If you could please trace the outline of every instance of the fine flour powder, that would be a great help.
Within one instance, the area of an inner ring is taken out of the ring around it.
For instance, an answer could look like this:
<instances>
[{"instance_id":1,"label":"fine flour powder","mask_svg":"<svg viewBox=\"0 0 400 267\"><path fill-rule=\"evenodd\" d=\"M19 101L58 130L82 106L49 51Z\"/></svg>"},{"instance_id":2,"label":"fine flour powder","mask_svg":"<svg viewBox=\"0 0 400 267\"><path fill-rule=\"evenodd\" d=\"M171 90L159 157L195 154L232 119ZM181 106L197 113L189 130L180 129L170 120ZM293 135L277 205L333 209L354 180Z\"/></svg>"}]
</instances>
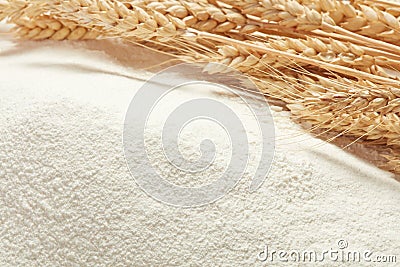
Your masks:
<instances>
[{"instance_id":1,"label":"fine flour powder","mask_svg":"<svg viewBox=\"0 0 400 267\"><path fill-rule=\"evenodd\" d=\"M397 255L400 261L400 185L390 174L380 170L329 144L323 144L305 133L290 120L285 112L273 111L277 140L277 148L269 176L255 193L248 193L249 174L226 196L213 204L193 209L175 208L153 200L137 186L126 165L122 144L122 135L124 116L130 100L143 82L132 78L141 74L116 62L107 52L107 42L95 52L91 43L81 45L44 43L40 45L32 43L14 46L8 39L2 39L0 89L0 247L0 265L5 266L156 266L246 266L271 264L269 256L266 262L260 261L260 254L267 245L269 250L300 251L310 250L321 253L347 243L346 251L371 251L376 255ZM162 170L165 163L157 147L158 135L149 130L148 140L150 157ZM386 266L389 264L358 262L334 263L326 259L321 266ZM195 133L182 140L182 147L189 147L199 140ZM133 60L142 60L143 51L138 48L128 56ZM276 257L272 264L280 266L293 266L299 263L280 262Z\"/></svg>"}]
</instances>

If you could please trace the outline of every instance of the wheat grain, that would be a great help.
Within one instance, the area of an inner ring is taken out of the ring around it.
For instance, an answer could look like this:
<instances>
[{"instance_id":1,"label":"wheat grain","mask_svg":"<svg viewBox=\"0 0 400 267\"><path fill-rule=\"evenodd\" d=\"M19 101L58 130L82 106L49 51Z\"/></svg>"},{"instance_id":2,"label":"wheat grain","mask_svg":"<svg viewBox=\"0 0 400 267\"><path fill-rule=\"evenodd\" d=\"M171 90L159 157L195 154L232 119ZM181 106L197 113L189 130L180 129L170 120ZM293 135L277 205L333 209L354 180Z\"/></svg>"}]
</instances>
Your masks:
<instances>
[{"instance_id":1,"label":"wheat grain","mask_svg":"<svg viewBox=\"0 0 400 267\"><path fill-rule=\"evenodd\" d=\"M400 15L400 4L397 2L393 1L375 0L377 1L365 0L354 0L353 5L357 6L361 6L363 5L368 6L374 9L374 11L381 15L379 19L380 19L384 21L388 21L388 23L391 27L391 28L395 30L392 34L398 33L398 23ZM394 36L396 40L399 37L395 36Z\"/></svg>"},{"instance_id":2,"label":"wheat grain","mask_svg":"<svg viewBox=\"0 0 400 267\"><path fill-rule=\"evenodd\" d=\"M394 34L400 29L400 24L397 18L392 14L381 9L376 8L375 5L377 1L357 1L347 2L336 0L321 0L315 1L303 0L301 2L313 7L316 11L329 13L329 16L334 20L336 24L344 28L358 33L364 35L375 38L379 38L386 41L390 38L395 42L399 40L398 34Z\"/></svg>"}]
</instances>

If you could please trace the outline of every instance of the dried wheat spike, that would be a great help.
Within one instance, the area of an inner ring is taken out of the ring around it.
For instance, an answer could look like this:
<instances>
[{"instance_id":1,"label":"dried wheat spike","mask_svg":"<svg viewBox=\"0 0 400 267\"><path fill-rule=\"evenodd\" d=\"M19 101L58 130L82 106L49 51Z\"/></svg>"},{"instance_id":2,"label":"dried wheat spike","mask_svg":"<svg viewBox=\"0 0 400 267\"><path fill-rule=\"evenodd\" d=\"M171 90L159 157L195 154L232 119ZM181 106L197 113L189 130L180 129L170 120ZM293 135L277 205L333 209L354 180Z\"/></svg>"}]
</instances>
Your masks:
<instances>
[{"instance_id":1,"label":"dried wheat spike","mask_svg":"<svg viewBox=\"0 0 400 267\"><path fill-rule=\"evenodd\" d=\"M395 78L382 68L390 66L398 70L400 66L398 61L390 60L383 56L372 55L362 47L354 44L342 42L337 40L331 39L324 41L315 37L308 37L305 39L285 38L281 38L281 40L272 40L267 43L273 48L283 51L291 51L292 53L296 53L303 56L338 65L350 67L369 73L375 74L381 76Z\"/></svg>"},{"instance_id":2,"label":"dried wheat spike","mask_svg":"<svg viewBox=\"0 0 400 267\"><path fill-rule=\"evenodd\" d=\"M379 143L391 146L400 145L400 141L398 137L400 133L400 89L374 84L368 81L355 81L342 78L338 80L334 80L321 77L317 82L322 85L318 91L303 83L303 85L306 89L300 98L292 104L288 105L292 113L298 117L311 123L323 129L333 129L345 134L357 137L361 137L365 140L374 140L375 143ZM302 76L301 81L306 80Z\"/></svg>"},{"instance_id":3,"label":"dried wheat spike","mask_svg":"<svg viewBox=\"0 0 400 267\"><path fill-rule=\"evenodd\" d=\"M343 1L335 0L320 0L313 2L316 9L322 12L328 12L330 16L335 22L338 25L348 30L362 35L392 43L398 43L400 40L399 32L400 28L399 18L395 16L390 12L375 7L375 2L354 1L352 4Z\"/></svg>"},{"instance_id":4,"label":"dried wheat spike","mask_svg":"<svg viewBox=\"0 0 400 267\"><path fill-rule=\"evenodd\" d=\"M37 5L36 8L57 18L74 21L79 24L83 24L87 27L100 27L104 36L115 36L125 38L134 38L141 40L156 38L157 39L164 40L182 35L187 27L195 28L204 31L223 33L232 29L238 27L246 22L246 18L237 11L226 9L220 9L210 4L206 7L202 7L206 2L195 3L183 1L174 1L174 5L161 2L153 2L147 6L147 1L135 1L127 3L122 3L118 1L105 0L69 1L48 1L42 5Z\"/></svg>"},{"instance_id":5,"label":"dried wheat spike","mask_svg":"<svg viewBox=\"0 0 400 267\"><path fill-rule=\"evenodd\" d=\"M169 15L183 20L186 24L188 26L201 30L210 31L218 33L224 33L236 28L246 26L247 19L238 11L234 9L222 8L212 4L208 0L192 1L185 1L169 0L165 1L161 0L156 1L150 0L137 0L135 1L131 1L127 7L139 7L147 11L154 10L164 15Z\"/></svg>"},{"instance_id":6,"label":"dried wheat spike","mask_svg":"<svg viewBox=\"0 0 400 267\"><path fill-rule=\"evenodd\" d=\"M288 1L284 0L270 0L258 1L252 0L246 1L220 0L223 2L239 9L246 15L252 15L273 22L277 22L282 26L293 28L300 30L310 31L321 28L323 20L328 18L328 16L324 16L319 12L310 8L306 5L302 5L299 1L293 0ZM327 20L326 23L334 24L332 20Z\"/></svg>"},{"instance_id":7,"label":"dried wheat spike","mask_svg":"<svg viewBox=\"0 0 400 267\"><path fill-rule=\"evenodd\" d=\"M27 2L24 0L18 0L14 1L9 1L1 2L0 5L0 21L1 21L7 18L8 22L12 22L17 19L24 15L23 12L24 10L27 6Z\"/></svg>"},{"instance_id":8,"label":"dried wheat spike","mask_svg":"<svg viewBox=\"0 0 400 267\"><path fill-rule=\"evenodd\" d=\"M138 39L150 39L154 37L173 37L178 35L179 29L186 28L185 24L182 20L178 19L171 21L166 16L162 15L158 12L154 11L154 16L150 15L140 8L136 7L132 10L128 8L123 4L119 2L109 1L81 1L75 0L73 1L56 1L36 2L28 3L29 6L19 15L23 17L26 13L30 18L32 14L47 14L59 20L71 21L78 25L85 25L86 28L96 28L101 30L101 37L121 37L119 38L135 37ZM13 0L8 2L12 5Z\"/></svg>"},{"instance_id":9,"label":"dried wheat spike","mask_svg":"<svg viewBox=\"0 0 400 267\"><path fill-rule=\"evenodd\" d=\"M386 42L391 38L395 38L400 39L396 34L392 35L393 27L398 27L396 22L391 14L372 9L367 6L361 6L358 10L349 2L337 0L316 0L318 1L284 0L244 1L222 0L221 1L242 10L243 14L254 15L265 20L276 23L286 28L292 28L301 31L312 31L318 29L330 32L336 32L346 36L351 37L358 41L387 51L400 51L398 47ZM397 40L389 40L395 43ZM386 39L382 37L386 35Z\"/></svg>"},{"instance_id":10,"label":"dried wheat spike","mask_svg":"<svg viewBox=\"0 0 400 267\"><path fill-rule=\"evenodd\" d=\"M215 62L223 64L236 69L244 73L252 74L251 73L263 71L268 72L272 67L277 69L283 67L295 66L297 64L295 62L289 59L283 58L272 57L267 54L263 54L251 51L230 45L224 45L219 48L218 52L222 57L215 57ZM297 65L306 65L301 63Z\"/></svg>"},{"instance_id":11,"label":"dried wheat spike","mask_svg":"<svg viewBox=\"0 0 400 267\"><path fill-rule=\"evenodd\" d=\"M347 44L334 40L330 40L330 43L326 44L317 38L308 38L305 40L289 38L281 38L277 40L271 39L265 42L245 41L247 43L287 52L297 55L310 58L337 65L348 66L370 73L386 77L392 77L382 66L389 66L389 60L384 57L374 57L365 53L361 47L351 44ZM309 64L304 64L295 60L282 57L272 57L267 53L261 53L247 49L244 49L239 46L228 45L224 45L219 48L218 52L223 57L215 57L215 60L247 73L259 70L268 71L271 67L277 69L283 67L307 66Z\"/></svg>"},{"instance_id":12,"label":"dried wheat spike","mask_svg":"<svg viewBox=\"0 0 400 267\"><path fill-rule=\"evenodd\" d=\"M95 39L100 33L94 28L89 29L78 25L72 21L62 20L58 20L46 15L42 15L31 17L27 16L33 14L28 11L30 2L23 0L18 0L16 1L9 1L0 4L0 20L7 18L8 22L15 24L13 30L20 38L34 40L52 39L53 40L63 40L65 39L72 40Z\"/></svg>"},{"instance_id":13,"label":"dried wheat spike","mask_svg":"<svg viewBox=\"0 0 400 267\"><path fill-rule=\"evenodd\" d=\"M379 75L377 75L362 71L356 69L334 64L327 62L307 57L294 53L291 51L283 51L273 48L269 47L268 44L262 43L255 43L232 39L226 37L205 32L194 31L198 37L232 45L245 49L259 53L263 54L267 54L273 57L280 57L288 59L299 64L307 64L311 66L317 67L331 72L335 72L340 75L350 76L375 82L381 84L394 86L399 88L400 82L399 80L386 77L379 72Z\"/></svg>"},{"instance_id":14,"label":"dried wheat spike","mask_svg":"<svg viewBox=\"0 0 400 267\"><path fill-rule=\"evenodd\" d=\"M88 29L84 27L79 26L71 21L65 21L57 20L48 16L41 16L36 18L21 18L14 22L17 25L14 30L20 38L32 40L42 40L46 39L57 40L82 40L95 39L99 36L100 32L95 29Z\"/></svg>"}]
</instances>

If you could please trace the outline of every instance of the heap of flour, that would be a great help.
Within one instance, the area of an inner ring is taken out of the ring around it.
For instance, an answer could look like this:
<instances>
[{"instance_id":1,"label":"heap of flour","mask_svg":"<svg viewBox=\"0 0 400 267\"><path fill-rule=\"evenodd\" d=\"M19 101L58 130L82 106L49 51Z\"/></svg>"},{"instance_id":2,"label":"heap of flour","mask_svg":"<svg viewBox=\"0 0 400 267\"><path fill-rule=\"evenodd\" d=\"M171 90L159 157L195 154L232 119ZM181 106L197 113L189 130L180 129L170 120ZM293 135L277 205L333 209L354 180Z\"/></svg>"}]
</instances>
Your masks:
<instances>
[{"instance_id":1,"label":"heap of flour","mask_svg":"<svg viewBox=\"0 0 400 267\"><path fill-rule=\"evenodd\" d=\"M145 55L142 49L122 46L118 51L107 42L93 42L81 44L43 42L14 44L5 35L0 41L0 69L0 261L1 265L56 266L100 266L104 265L165 266L228 266L265 265L256 258L266 245L274 250L313 250L321 252L338 246L338 240L346 240L349 250L369 250L382 255L400 255L400 185L392 176L334 147L306 134L288 118L288 114L277 109L273 110L277 140L275 158L268 178L254 194L247 191L251 174L221 200L209 205L192 209L175 208L155 201L138 188L126 165L122 144L122 132L125 113L131 98L144 81L137 78L149 75L135 70L135 66L151 65L161 59L151 54ZM148 136L149 154L160 169L168 168L157 147L159 135L150 131ZM189 149L200 139L194 130L182 140L182 147ZM215 167L215 174L223 167L223 159ZM352 263L358 267L366 263ZM174 172L168 172L174 179Z\"/></svg>"}]
</instances>

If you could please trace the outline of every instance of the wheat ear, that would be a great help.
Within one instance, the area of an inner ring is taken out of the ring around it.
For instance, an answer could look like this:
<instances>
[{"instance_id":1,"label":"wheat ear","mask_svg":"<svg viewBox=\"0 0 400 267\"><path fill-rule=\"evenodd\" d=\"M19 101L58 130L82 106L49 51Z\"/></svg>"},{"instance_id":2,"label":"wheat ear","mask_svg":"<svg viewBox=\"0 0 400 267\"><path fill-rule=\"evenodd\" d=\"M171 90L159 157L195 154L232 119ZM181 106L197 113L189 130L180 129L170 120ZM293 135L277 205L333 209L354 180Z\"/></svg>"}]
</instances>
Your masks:
<instances>
[{"instance_id":1,"label":"wheat ear","mask_svg":"<svg viewBox=\"0 0 400 267\"><path fill-rule=\"evenodd\" d=\"M386 42L397 43L400 39L399 35L400 25L398 15L391 10L387 10L384 8L379 8L375 5L381 1L360 0L348 2L337 0L319 0L315 1L307 0L302 0L301 3L311 7L319 12L322 12L327 14L334 20L336 24L350 31L366 36L382 40Z\"/></svg>"},{"instance_id":2,"label":"wheat ear","mask_svg":"<svg viewBox=\"0 0 400 267\"><path fill-rule=\"evenodd\" d=\"M33 19L28 18L20 19L15 22L17 26L14 30L18 36L24 39L37 40L41 40L48 39L60 41L61 40L81 40L96 39L100 34L99 30L93 29L89 29L85 27L81 27L74 23L69 21L62 21L46 16L41 16Z\"/></svg>"},{"instance_id":3,"label":"wheat ear","mask_svg":"<svg viewBox=\"0 0 400 267\"><path fill-rule=\"evenodd\" d=\"M251 5L247 6L245 1L222 0L221 2L223 2L241 9L243 13L258 16L262 19L277 23L282 26L308 32L319 29L340 34L352 38L361 44L389 51L395 51L400 52L400 48L395 45L380 40L374 39L364 35L358 34L350 29L346 29L346 25L340 26L342 25L337 26L334 19L326 13L318 11L306 5L302 5L300 1L292 0L288 1L284 0L267 0L260 2L251 0ZM347 16L353 16L353 12L357 16L355 8L349 3L339 1L342 5L340 11L348 13Z\"/></svg>"},{"instance_id":4,"label":"wheat ear","mask_svg":"<svg viewBox=\"0 0 400 267\"><path fill-rule=\"evenodd\" d=\"M163 6L156 9L151 8L143 1L139 1L125 4L118 1L111 1L107 0L99 1L74 1L49 1L42 5L38 5L38 9L42 9L42 12L48 12L61 19L72 20L86 25L89 27L101 27L103 32L109 36L129 37L143 40L154 38L173 38L183 34L182 29L190 27L204 31L219 33L228 31L245 23L247 19L238 12L226 9L220 9L210 4L201 10L208 10L208 12L200 12L199 4L181 1L175 1L175 5L170 7L161 2L154 2L152 6L156 5Z\"/></svg>"},{"instance_id":5,"label":"wheat ear","mask_svg":"<svg viewBox=\"0 0 400 267\"><path fill-rule=\"evenodd\" d=\"M29 17L29 12L27 12L27 8L29 7L28 2L23 0L8 2L0 4L0 20L7 18L9 23L15 24L13 30L20 38L32 40L41 40L45 39L60 40L68 39L69 40L77 40L94 39L99 35L99 31L94 28L88 28L80 26L72 21L55 19L47 15L42 15L31 17Z\"/></svg>"},{"instance_id":6,"label":"wheat ear","mask_svg":"<svg viewBox=\"0 0 400 267\"><path fill-rule=\"evenodd\" d=\"M223 43L232 44L236 46L240 46L244 48L262 53L269 54L272 56L276 56L291 59L296 62L301 63L318 66L327 70L332 71L339 73L343 75L349 75L376 82L384 84L396 86L400 86L399 81L384 77L363 72L358 70L321 61L292 54L286 51L281 51L274 49L269 48L265 45L262 46L251 43L238 40L235 40L205 32L193 31L192 32L196 33L198 36Z\"/></svg>"}]
</instances>

